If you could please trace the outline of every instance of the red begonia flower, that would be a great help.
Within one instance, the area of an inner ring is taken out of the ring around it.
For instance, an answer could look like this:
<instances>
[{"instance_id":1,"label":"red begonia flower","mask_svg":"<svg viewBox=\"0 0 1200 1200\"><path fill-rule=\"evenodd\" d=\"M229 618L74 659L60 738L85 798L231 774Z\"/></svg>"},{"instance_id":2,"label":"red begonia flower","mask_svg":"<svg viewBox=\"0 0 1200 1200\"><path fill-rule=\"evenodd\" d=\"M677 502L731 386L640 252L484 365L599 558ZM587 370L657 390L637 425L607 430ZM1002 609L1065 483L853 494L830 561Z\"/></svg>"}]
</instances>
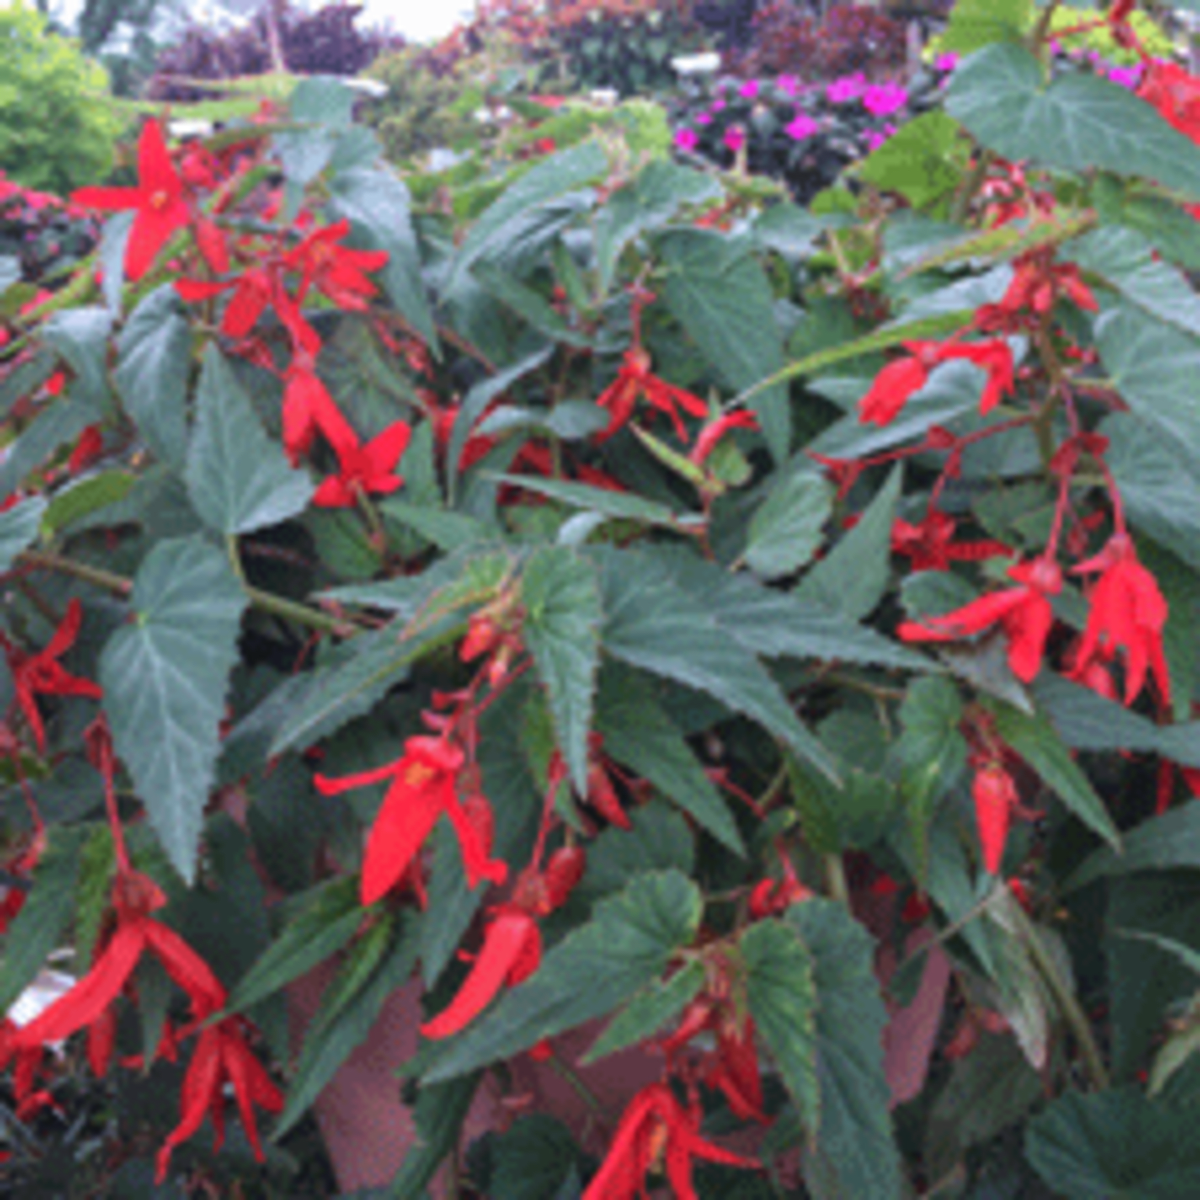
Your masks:
<instances>
[{"instance_id":1,"label":"red begonia flower","mask_svg":"<svg viewBox=\"0 0 1200 1200\"><path fill-rule=\"evenodd\" d=\"M485 931L483 944L466 979L449 1006L437 1016L421 1026L420 1032L429 1039L442 1039L458 1033L480 1014L504 986L516 986L535 972L541 961L541 934L535 921L529 913L513 904L495 909Z\"/></svg>"},{"instance_id":2,"label":"red begonia flower","mask_svg":"<svg viewBox=\"0 0 1200 1200\"><path fill-rule=\"evenodd\" d=\"M442 738L419 736L408 738L402 758L380 768L336 780L317 774L314 781L322 795L332 795L388 779L392 781L367 839L359 897L364 905L374 904L396 885L425 842L443 812L450 819L459 841L468 883L473 889L483 878L500 885L508 875L504 861L490 858L483 838L457 799L458 775L465 761L462 751Z\"/></svg>"},{"instance_id":3,"label":"red begonia flower","mask_svg":"<svg viewBox=\"0 0 1200 1200\"><path fill-rule=\"evenodd\" d=\"M1060 567L1051 560L1041 558L1027 564L1016 564L1007 572L1020 586L984 595L964 607L942 615L923 618L921 622L905 621L897 629L899 637L908 641L950 641L979 633L997 624L1002 628L1008 640L1008 662L1014 674L1023 682L1031 682L1040 668L1047 638L1053 622L1053 612L1047 597L1061 592L1062 578Z\"/></svg>"},{"instance_id":4,"label":"red begonia flower","mask_svg":"<svg viewBox=\"0 0 1200 1200\"><path fill-rule=\"evenodd\" d=\"M697 1106L683 1107L666 1083L656 1083L644 1088L633 1097L622 1116L607 1157L583 1194L582 1200L636 1200L645 1194L645 1179L649 1172L664 1169L674 1200L698 1200L692 1177L692 1159L697 1158L736 1167L756 1169L758 1164L706 1141L699 1133L700 1115Z\"/></svg>"},{"instance_id":5,"label":"red begonia flower","mask_svg":"<svg viewBox=\"0 0 1200 1200\"><path fill-rule=\"evenodd\" d=\"M888 364L880 371L867 393L859 403L859 423L873 423L883 426L891 423L903 408L910 396L923 387L929 378L927 364L919 357L911 355Z\"/></svg>"},{"instance_id":6,"label":"red begonia flower","mask_svg":"<svg viewBox=\"0 0 1200 1200\"><path fill-rule=\"evenodd\" d=\"M948 514L936 509L930 511L922 521L915 525L900 518L895 519L891 533L891 552L910 558L914 571L948 569L953 561L979 561L994 557L1010 557L1015 551L1002 543L986 539L966 542L954 542L955 522Z\"/></svg>"},{"instance_id":7,"label":"red begonia flower","mask_svg":"<svg viewBox=\"0 0 1200 1200\"><path fill-rule=\"evenodd\" d=\"M314 286L342 309L359 311L366 308L366 299L375 295L378 289L364 272L381 270L388 263L387 251L354 250L338 244L350 231L349 222L344 220L312 232L284 256L284 267L302 272L297 298L302 303L310 287Z\"/></svg>"},{"instance_id":8,"label":"red begonia flower","mask_svg":"<svg viewBox=\"0 0 1200 1200\"><path fill-rule=\"evenodd\" d=\"M283 402L283 442L286 453L293 465L309 451L319 431L341 460L359 449L358 437L315 371L302 366L292 365L287 374Z\"/></svg>"},{"instance_id":9,"label":"red begonia flower","mask_svg":"<svg viewBox=\"0 0 1200 1200\"><path fill-rule=\"evenodd\" d=\"M353 507L359 494L388 494L398 489L403 483L403 478L396 473L396 468L410 441L411 427L405 421L398 421L364 446L357 445L341 454L339 474L323 481L313 496L313 504L324 507Z\"/></svg>"},{"instance_id":10,"label":"red begonia flower","mask_svg":"<svg viewBox=\"0 0 1200 1200\"><path fill-rule=\"evenodd\" d=\"M257 1130L254 1108L259 1107L275 1114L283 1109L283 1095L244 1040L242 1019L231 1017L201 1031L183 1083L181 1121L168 1136L158 1154L156 1182L161 1185L165 1179L173 1149L196 1133L207 1115L211 1118L215 1133L214 1151L220 1149L224 1138L225 1087L231 1087L241 1115L243 1126L257 1161L265 1161Z\"/></svg>"},{"instance_id":11,"label":"red begonia flower","mask_svg":"<svg viewBox=\"0 0 1200 1200\"><path fill-rule=\"evenodd\" d=\"M190 222L190 211L184 196L184 185L171 161L161 126L157 120L150 120L143 126L138 145L139 186L132 188L86 187L72 194L71 202L108 211L135 209L136 214L128 239L124 271L129 280L134 281L142 276L171 236Z\"/></svg>"},{"instance_id":12,"label":"red begonia flower","mask_svg":"<svg viewBox=\"0 0 1200 1200\"><path fill-rule=\"evenodd\" d=\"M985 870L993 876L999 873L1012 815L1019 803L1015 784L1009 772L998 762L988 762L975 771L972 792L981 847L983 852Z\"/></svg>"},{"instance_id":13,"label":"red begonia flower","mask_svg":"<svg viewBox=\"0 0 1200 1200\"><path fill-rule=\"evenodd\" d=\"M744 410L737 410L722 415L702 428L689 455L690 461L697 465L701 465L706 461L722 438L732 429L741 428L758 430L759 426L756 416L751 412Z\"/></svg>"},{"instance_id":14,"label":"red begonia flower","mask_svg":"<svg viewBox=\"0 0 1200 1200\"><path fill-rule=\"evenodd\" d=\"M1118 647L1125 650L1125 703L1129 705L1142 689L1149 668L1164 703L1170 703L1170 680L1162 645L1162 634L1168 615L1168 607L1153 575L1139 563L1133 541L1126 533L1116 533L1098 555L1074 567L1073 573L1100 574L1089 593L1090 607L1088 621L1077 652L1077 663L1086 664L1097 658L1110 656Z\"/></svg>"},{"instance_id":15,"label":"red begonia flower","mask_svg":"<svg viewBox=\"0 0 1200 1200\"><path fill-rule=\"evenodd\" d=\"M82 618L82 609L78 598L71 600L64 619L42 651L29 654L12 643L4 634L0 632L0 646L5 654L12 677L16 700L29 723L40 753L45 751L45 730L36 699L37 695L81 696L94 699L102 698L102 689L92 681L71 675L57 661L75 643Z\"/></svg>"},{"instance_id":16,"label":"red begonia flower","mask_svg":"<svg viewBox=\"0 0 1200 1200\"><path fill-rule=\"evenodd\" d=\"M708 416L708 405L700 398L659 378L652 373L650 356L639 346L635 346L626 352L622 365L616 377L597 399L596 403L610 412L609 425L596 437L599 442L610 438L629 421L638 397L643 395L651 405L668 416L681 442L687 442L688 436L678 411L680 407L692 416L703 419Z\"/></svg>"}]
</instances>

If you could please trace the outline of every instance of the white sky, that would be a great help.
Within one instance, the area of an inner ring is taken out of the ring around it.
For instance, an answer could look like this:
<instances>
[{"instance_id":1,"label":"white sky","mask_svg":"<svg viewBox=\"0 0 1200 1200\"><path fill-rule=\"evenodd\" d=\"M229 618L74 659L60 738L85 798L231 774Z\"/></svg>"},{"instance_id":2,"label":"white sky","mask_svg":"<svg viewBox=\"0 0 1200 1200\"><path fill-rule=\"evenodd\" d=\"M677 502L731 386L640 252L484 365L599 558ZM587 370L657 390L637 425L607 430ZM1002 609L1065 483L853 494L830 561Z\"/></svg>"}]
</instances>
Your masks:
<instances>
[{"instance_id":1,"label":"white sky","mask_svg":"<svg viewBox=\"0 0 1200 1200\"><path fill-rule=\"evenodd\" d=\"M462 17L470 15L475 7L473 0L364 0L364 12L357 23L361 28L377 22L389 21L396 30L411 40L422 41L437 39L450 32Z\"/></svg>"}]
</instances>

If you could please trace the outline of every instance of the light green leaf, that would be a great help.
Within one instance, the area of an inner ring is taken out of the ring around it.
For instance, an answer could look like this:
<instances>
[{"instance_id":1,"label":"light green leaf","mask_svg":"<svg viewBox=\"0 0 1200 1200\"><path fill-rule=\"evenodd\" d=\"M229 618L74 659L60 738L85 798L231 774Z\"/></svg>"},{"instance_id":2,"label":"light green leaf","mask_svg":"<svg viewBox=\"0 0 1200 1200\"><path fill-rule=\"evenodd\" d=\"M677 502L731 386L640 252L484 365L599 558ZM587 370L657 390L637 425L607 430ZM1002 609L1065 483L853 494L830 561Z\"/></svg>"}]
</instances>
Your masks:
<instances>
[{"instance_id":1,"label":"light green leaf","mask_svg":"<svg viewBox=\"0 0 1200 1200\"><path fill-rule=\"evenodd\" d=\"M662 975L672 952L693 940L701 917L702 900L696 885L675 870L633 878L622 892L597 904L590 920L549 951L536 973L527 982L505 993L495 1006L444 1047L424 1076L426 1084L462 1076L499 1059L509 1058L546 1037L551 1037L612 1011Z\"/></svg>"},{"instance_id":2,"label":"light green leaf","mask_svg":"<svg viewBox=\"0 0 1200 1200\"><path fill-rule=\"evenodd\" d=\"M941 49L969 53L997 41L1017 42L1021 40L1034 15L1033 0L958 0L954 7L948 27L940 37Z\"/></svg>"},{"instance_id":3,"label":"light green leaf","mask_svg":"<svg viewBox=\"0 0 1200 1200\"><path fill-rule=\"evenodd\" d=\"M1082 171L1099 167L1121 175L1153 180L1200 200L1200 149L1160 117L1151 106L1114 82L1086 72L1063 73L1046 86L1041 63L1022 46L1008 43L987 46L961 63L954 73L946 96L946 109L985 147L1012 161L1028 160L1038 165L1069 171Z\"/></svg>"},{"instance_id":4,"label":"light green leaf","mask_svg":"<svg viewBox=\"0 0 1200 1200\"><path fill-rule=\"evenodd\" d=\"M99 676L117 753L130 771L152 825L172 864L189 884L194 877L199 839L216 763L229 672L237 658L237 636L246 599L223 554L199 536L159 542L144 559L136 575L132 597L133 623L118 630L105 647L100 661Z\"/></svg>"},{"instance_id":5,"label":"light green leaf","mask_svg":"<svg viewBox=\"0 0 1200 1200\"><path fill-rule=\"evenodd\" d=\"M677 514L662 504L633 494L564 481L512 475L497 475L497 481L519 487L575 507L597 512L613 519L622 519L671 528L681 528L689 519L688 514Z\"/></svg>"},{"instance_id":6,"label":"light green leaf","mask_svg":"<svg viewBox=\"0 0 1200 1200\"><path fill-rule=\"evenodd\" d=\"M546 547L534 553L521 575L521 598L525 613L521 633L545 689L558 740L574 786L580 794L587 794L588 743L599 658L599 635L602 613L595 567L566 547Z\"/></svg>"},{"instance_id":7,"label":"light green leaf","mask_svg":"<svg viewBox=\"0 0 1200 1200\"><path fill-rule=\"evenodd\" d=\"M196 426L188 452L186 475L189 497L198 515L217 533L234 536L278 524L305 509L314 490L305 473L290 468L280 447L269 440L236 378L217 346L211 344L205 352L197 395Z\"/></svg>"},{"instance_id":8,"label":"light green leaf","mask_svg":"<svg viewBox=\"0 0 1200 1200\"><path fill-rule=\"evenodd\" d=\"M45 511L43 526L51 537L79 521L92 518L87 524L98 523L97 515L110 506L118 504L127 497L137 481L132 471L112 470L89 476L57 491Z\"/></svg>"},{"instance_id":9,"label":"light green leaf","mask_svg":"<svg viewBox=\"0 0 1200 1200\"><path fill-rule=\"evenodd\" d=\"M967 145L961 137L959 123L941 111L931 111L903 124L897 132L869 154L856 169L857 177L886 191L894 191L905 197L914 208L921 209L953 190L961 181L967 157Z\"/></svg>"},{"instance_id":10,"label":"light green leaf","mask_svg":"<svg viewBox=\"0 0 1200 1200\"><path fill-rule=\"evenodd\" d=\"M183 468L187 447L187 386L191 363L191 330L178 295L172 285L166 283L148 294L134 309L118 339L118 358L114 378L125 407L154 456L178 472Z\"/></svg>"}]
</instances>

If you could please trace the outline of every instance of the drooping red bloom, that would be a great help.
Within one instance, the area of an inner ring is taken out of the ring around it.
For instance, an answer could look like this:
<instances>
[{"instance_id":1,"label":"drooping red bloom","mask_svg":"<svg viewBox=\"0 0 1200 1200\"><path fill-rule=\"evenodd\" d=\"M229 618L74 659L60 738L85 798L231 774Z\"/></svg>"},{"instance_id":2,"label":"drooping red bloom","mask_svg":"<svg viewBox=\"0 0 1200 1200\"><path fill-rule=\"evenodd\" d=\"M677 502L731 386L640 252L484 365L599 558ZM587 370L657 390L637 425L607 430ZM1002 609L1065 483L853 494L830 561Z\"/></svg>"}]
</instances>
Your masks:
<instances>
[{"instance_id":1,"label":"drooping red bloom","mask_svg":"<svg viewBox=\"0 0 1200 1200\"><path fill-rule=\"evenodd\" d=\"M283 445L293 466L309 451L319 432L342 460L360 450L357 435L314 370L303 365L293 364L287 375L283 400Z\"/></svg>"},{"instance_id":2,"label":"drooping red bloom","mask_svg":"<svg viewBox=\"0 0 1200 1200\"><path fill-rule=\"evenodd\" d=\"M231 1086L248 1139L258 1161L265 1161L256 1126L255 1106L275 1114L283 1109L283 1095L244 1040L244 1022L239 1017L231 1017L201 1030L183 1084L181 1121L168 1136L158 1154L156 1182L161 1185L165 1179L173 1149L196 1133L207 1116L211 1117L215 1132L214 1151L219 1150L224 1140L225 1087Z\"/></svg>"},{"instance_id":3,"label":"drooping red bloom","mask_svg":"<svg viewBox=\"0 0 1200 1200\"><path fill-rule=\"evenodd\" d=\"M540 964L542 943L540 931L531 914L514 904L496 907L485 931L483 944L466 979L449 1006L437 1016L421 1026L420 1032L429 1039L442 1039L458 1033L485 1009L503 986L516 986L535 972Z\"/></svg>"},{"instance_id":4,"label":"drooping red bloom","mask_svg":"<svg viewBox=\"0 0 1200 1200\"><path fill-rule=\"evenodd\" d=\"M407 740L402 758L383 767L336 780L317 774L313 782L324 796L391 779L391 784L368 837L364 858L360 894L362 904L371 905L384 896L398 882L427 839L443 812L449 818L457 835L469 886L473 888L484 879L500 885L508 875L504 861L490 858L490 848L457 796L458 778L465 761L461 750L444 739L417 735Z\"/></svg>"},{"instance_id":5,"label":"drooping red bloom","mask_svg":"<svg viewBox=\"0 0 1200 1200\"><path fill-rule=\"evenodd\" d=\"M1030 563L1013 565L1007 572L1020 586L984 595L966 606L943 615L924 618L922 622L905 621L897 629L899 637L908 641L950 641L977 634L998 624L1008 640L1008 662L1015 676L1023 682L1029 683L1040 670L1046 641L1053 622L1053 612L1048 597L1060 593L1062 585L1061 569L1051 559L1039 558Z\"/></svg>"},{"instance_id":6,"label":"drooping red bloom","mask_svg":"<svg viewBox=\"0 0 1200 1200\"><path fill-rule=\"evenodd\" d=\"M975 343L921 341L903 342L910 356L892 362L881 371L859 404L859 423L890 424L902 410L909 397L925 385L929 372L935 365L957 359L965 359L984 369L988 377L980 400L980 412L986 414L998 404L1003 394L1011 393L1014 380L1014 368L1011 350L1002 339Z\"/></svg>"},{"instance_id":7,"label":"drooping red bloom","mask_svg":"<svg viewBox=\"0 0 1200 1200\"><path fill-rule=\"evenodd\" d=\"M702 399L687 391L666 382L652 373L650 355L636 344L626 352L622 365L616 377L597 399L596 404L610 411L609 425L596 437L600 442L610 438L631 419L637 399L643 395L651 406L668 416L681 442L687 442L688 435L679 413L680 408L691 415L702 419L708 416L708 406Z\"/></svg>"},{"instance_id":8,"label":"drooping red bloom","mask_svg":"<svg viewBox=\"0 0 1200 1200\"><path fill-rule=\"evenodd\" d=\"M1156 60L1151 62L1136 94L1155 108L1163 118L1177 130L1195 141L1200 140L1200 79L1173 62Z\"/></svg>"},{"instance_id":9,"label":"drooping red bloom","mask_svg":"<svg viewBox=\"0 0 1200 1200\"><path fill-rule=\"evenodd\" d=\"M205 1019L224 1005L227 993L206 962L174 931L149 915L166 904L166 896L152 880L142 875L120 874L112 892L117 924L86 976L16 1034L13 1040L16 1050L28 1050L65 1039L80 1030L101 1023L97 1036L98 1044L112 1049L107 1010L124 989L144 952L153 951L172 980L189 995L195 1019ZM107 1052L92 1050L93 1066L102 1071L107 1064Z\"/></svg>"},{"instance_id":10,"label":"drooping red bloom","mask_svg":"<svg viewBox=\"0 0 1200 1200\"><path fill-rule=\"evenodd\" d=\"M623 1115L604 1163L583 1194L582 1200L636 1200L646 1194L645 1178L650 1172L662 1170L666 1175L674 1200L698 1200L692 1177L692 1160L696 1158L736 1167L756 1169L756 1163L717 1146L701 1137L699 1131L701 1116L697 1105L683 1106L666 1083L656 1083L644 1088L633 1097Z\"/></svg>"},{"instance_id":11,"label":"drooping red bloom","mask_svg":"<svg viewBox=\"0 0 1200 1200\"><path fill-rule=\"evenodd\" d=\"M1162 634L1168 615L1168 607L1153 575L1138 562L1135 547L1128 534L1121 532L1114 535L1099 554L1073 568L1073 573L1100 574L1089 593L1090 607L1088 621L1077 651L1077 663L1086 664L1097 658L1110 657L1118 647L1125 651L1125 704L1130 704L1143 688L1148 670L1152 674L1164 703L1170 703L1170 680L1162 645Z\"/></svg>"},{"instance_id":12,"label":"drooping red bloom","mask_svg":"<svg viewBox=\"0 0 1200 1200\"><path fill-rule=\"evenodd\" d=\"M102 689L94 682L71 674L62 667L58 660L76 641L82 618L82 609L78 598L71 600L64 619L42 651L30 654L16 646L1 632L0 645L6 657L13 681L15 697L30 726L40 753L45 751L45 730L36 699L37 695L81 696L94 699L102 698Z\"/></svg>"},{"instance_id":13,"label":"drooping red bloom","mask_svg":"<svg viewBox=\"0 0 1200 1200\"><path fill-rule=\"evenodd\" d=\"M310 287L314 286L342 309L360 311L366 308L366 300L376 294L378 289L364 272L381 270L388 263L388 252L355 250L339 244L350 231L349 222L344 220L315 230L284 256L284 267L301 272L301 280L296 299L302 303Z\"/></svg>"},{"instance_id":14,"label":"drooping red bloom","mask_svg":"<svg viewBox=\"0 0 1200 1200\"><path fill-rule=\"evenodd\" d=\"M323 481L313 496L313 504L324 507L353 507L359 494L388 494L398 489L403 483L403 478L396 473L396 468L410 441L411 429L407 422L398 421L365 445L356 445L341 454L339 474Z\"/></svg>"},{"instance_id":15,"label":"drooping red bloom","mask_svg":"<svg viewBox=\"0 0 1200 1200\"><path fill-rule=\"evenodd\" d=\"M972 792L981 847L983 852L984 865L989 874L995 875L999 873L1013 812L1019 807L1019 800L1014 781L1001 762L990 761L977 768L973 779Z\"/></svg>"},{"instance_id":16,"label":"drooping red bloom","mask_svg":"<svg viewBox=\"0 0 1200 1200\"><path fill-rule=\"evenodd\" d=\"M696 465L701 465L706 461L723 437L732 429L743 428L755 430L759 428L756 416L747 410L737 410L723 414L715 420L707 423L701 430L688 459Z\"/></svg>"},{"instance_id":17,"label":"drooping red bloom","mask_svg":"<svg viewBox=\"0 0 1200 1200\"><path fill-rule=\"evenodd\" d=\"M132 281L139 279L151 265L158 253L176 231L187 226L190 220L190 210L185 198L183 182L171 161L161 126L157 120L150 120L143 126L138 145L138 186L133 188L87 187L75 192L71 198L74 203L107 211L137 210L126 248L125 275Z\"/></svg>"},{"instance_id":18,"label":"drooping red bloom","mask_svg":"<svg viewBox=\"0 0 1200 1200\"><path fill-rule=\"evenodd\" d=\"M999 542L986 539L966 542L953 541L956 527L953 518L940 510L934 509L919 523L915 525L900 518L895 519L891 534L891 548L893 552L909 558L915 571L947 569L953 561L979 561L993 557L1008 557L1014 553L1011 548Z\"/></svg>"}]
</instances>

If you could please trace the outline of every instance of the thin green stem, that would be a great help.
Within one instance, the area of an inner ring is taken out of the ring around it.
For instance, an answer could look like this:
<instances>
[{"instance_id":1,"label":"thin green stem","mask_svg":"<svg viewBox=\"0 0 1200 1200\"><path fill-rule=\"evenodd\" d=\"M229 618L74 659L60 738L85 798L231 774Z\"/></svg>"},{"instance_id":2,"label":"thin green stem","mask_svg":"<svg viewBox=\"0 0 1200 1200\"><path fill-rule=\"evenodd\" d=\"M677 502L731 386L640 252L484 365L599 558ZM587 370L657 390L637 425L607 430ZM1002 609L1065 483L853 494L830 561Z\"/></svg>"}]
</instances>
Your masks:
<instances>
[{"instance_id":1,"label":"thin green stem","mask_svg":"<svg viewBox=\"0 0 1200 1200\"><path fill-rule=\"evenodd\" d=\"M572 1088L596 1118L604 1122L608 1121L604 1108L595 1094L582 1080L575 1071L564 1063L555 1055L548 1060L552 1069Z\"/></svg>"},{"instance_id":2,"label":"thin green stem","mask_svg":"<svg viewBox=\"0 0 1200 1200\"><path fill-rule=\"evenodd\" d=\"M963 181L955 197L950 214L951 223L961 224L967 217L972 201L985 179L993 157L991 150L983 150Z\"/></svg>"},{"instance_id":3,"label":"thin green stem","mask_svg":"<svg viewBox=\"0 0 1200 1200\"><path fill-rule=\"evenodd\" d=\"M850 904L849 889L842 857L837 853L829 853L823 856L827 891L831 899L849 910Z\"/></svg>"}]
</instances>

